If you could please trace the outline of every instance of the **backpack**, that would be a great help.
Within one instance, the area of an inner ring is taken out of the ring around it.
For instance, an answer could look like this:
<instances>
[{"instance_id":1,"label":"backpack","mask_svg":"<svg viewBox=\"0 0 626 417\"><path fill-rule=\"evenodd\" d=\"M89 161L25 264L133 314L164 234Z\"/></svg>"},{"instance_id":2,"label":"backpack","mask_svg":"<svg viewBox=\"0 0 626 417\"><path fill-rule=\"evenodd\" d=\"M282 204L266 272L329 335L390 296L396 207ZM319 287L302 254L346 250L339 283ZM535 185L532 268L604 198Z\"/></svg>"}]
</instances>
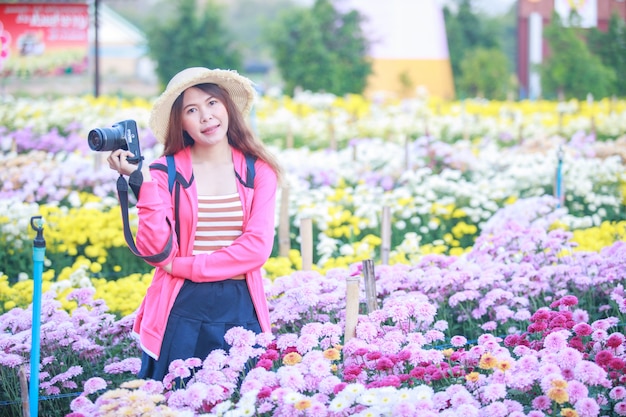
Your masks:
<instances>
[{"instance_id":1,"label":"backpack","mask_svg":"<svg viewBox=\"0 0 626 417\"><path fill-rule=\"evenodd\" d=\"M141 172L139 169L130 175L128 184L121 174L117 181L117 188L122 212L123 224L125 238L130 250L137 256L148 262L157 263L162 261L168 257L171 251L172 245L172 241L171 224L169 219L165 219L170 227L170 235L165 247L159 254L145 256L141 255L135 244L130 228L128 214L128 189L129 185L138 199L142 178ZM176 171L174 155L166 155L166 161L167 165L156 163L150 165L150 169L154 169L167 172L168 176L168 187L170 194L174 191L174 206L176 225L176 236L179 237L179 205L180 187L187 188L193 183L194 179L193 173L188 182L180 173ZM247 188L254 188L255 168L256 157L251 155L246 154L246 176L245 180L235 171L237 179Z\"/></svg>"}]
</instances>

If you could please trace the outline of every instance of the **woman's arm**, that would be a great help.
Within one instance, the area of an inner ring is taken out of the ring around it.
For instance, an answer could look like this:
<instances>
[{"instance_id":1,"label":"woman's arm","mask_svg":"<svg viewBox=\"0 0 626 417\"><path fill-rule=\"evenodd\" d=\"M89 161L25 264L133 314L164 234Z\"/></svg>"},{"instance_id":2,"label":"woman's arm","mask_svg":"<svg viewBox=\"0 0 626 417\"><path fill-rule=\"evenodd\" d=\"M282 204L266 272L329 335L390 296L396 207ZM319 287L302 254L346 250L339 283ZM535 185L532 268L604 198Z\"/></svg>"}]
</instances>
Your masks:
<instances>
[{"instance_id":1,"label":"woman's arm","mask_svg":"<svg viewBox=\"0 0 626 417\"><path fill-rule=\"evenodd\" d=\"M139 219L136 240L136 245L142 255L147 256L157 254L162 252L175 229L172 201L167 185L167 175L159 171L154 172L154 180L148 164L142 163L142 170L143 181L140 190L137 206ZM111 169L118 171L122 175L129 175L137 169L137 165L128 162L127 157L134 156L132 152L123 150L112 151L107 160ZM162 261L157 263L147 262L154 266L163 266L166 271L171 268L171 262L178 250L176 237L172 235L172 245L170 254Z\"/></svg>"}]
</instances>

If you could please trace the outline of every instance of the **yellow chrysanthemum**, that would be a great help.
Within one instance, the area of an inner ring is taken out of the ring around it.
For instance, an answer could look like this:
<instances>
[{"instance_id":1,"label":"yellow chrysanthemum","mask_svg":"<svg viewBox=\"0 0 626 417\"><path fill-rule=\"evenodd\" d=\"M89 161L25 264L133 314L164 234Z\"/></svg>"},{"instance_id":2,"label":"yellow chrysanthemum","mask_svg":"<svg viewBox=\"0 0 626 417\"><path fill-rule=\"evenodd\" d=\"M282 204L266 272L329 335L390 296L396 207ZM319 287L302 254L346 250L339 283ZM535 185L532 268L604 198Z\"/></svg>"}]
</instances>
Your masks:
<instances>
[{"instance_id":1,"label":"yellow chrysanthemum","mask_svg":"<svg viewBox=\"0 0 626 417\"><path fill-rule=\"evenodd\" d=\"M480 377L480 374L477 372L471 372L465 375L465 377L466 381L474 383L478 381Z\"/></svg>"},{"instance_id":2,"label":"yellow chrysanthemum","mask_svg":"<svg viewBox=\"0 0 626 417\"><path fill-rule=\"evenodd\" d=\"M302 357L299 353L295 352L290 352L283 357L283 364L285 365L292 366L297 364L301 362L302 361Z\"/></svg>"},{"instance_id":3,"label":"yellow chrysanthemum","mask_svg":"<svg viewBox=\"0 0 626 417\"><path fill-rule=\"evenodd\" d=\"M498 362L497 358L491 354L487 352L482 355L479 362L479 367L482 369L492 369L497 366Z\"/></svg>"},{"instance_id":4,"label":"yellow chrysanthemum","mask_svg":"<svg viewBox=\"0 0 626 417\"><path fill-rule=\"evenodd\" d=\"M328 359L329 360L336 360L340 359L340 352L338 349L334 348L328 348L330 349L326 349L323 353L324 358Z\"/></svg>"},{"instance_id":5,"label":"yellow chrysanthemum","mask_svg":"<svg viewBox=\"0 0 626 417\"><path fill-rule=\"evenodd\" d=\"M569 399L569 395L566 389L564 388L556 387L552 387L554 388L549 389L547 393L547 396L552 400L560 404L562 404L568 401Z\"/></svg>"}]
</instances>

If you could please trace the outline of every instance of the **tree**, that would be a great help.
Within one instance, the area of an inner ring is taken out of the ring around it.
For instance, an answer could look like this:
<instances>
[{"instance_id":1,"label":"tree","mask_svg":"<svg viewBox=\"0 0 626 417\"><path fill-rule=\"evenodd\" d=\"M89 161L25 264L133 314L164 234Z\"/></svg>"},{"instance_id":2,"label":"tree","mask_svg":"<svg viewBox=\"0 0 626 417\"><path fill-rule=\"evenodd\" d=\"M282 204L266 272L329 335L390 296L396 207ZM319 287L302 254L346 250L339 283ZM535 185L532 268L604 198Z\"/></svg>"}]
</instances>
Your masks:
<instances>
[{"instance_id":1,"label":"tree","mask_svg":"<svg viewBox=\"0 0 626 417\"><path fill-rule=\"evenodd\" d=\"M350 93L361 94L365 88L368 76L371 72L371 66L366 57L368 43L362 32L361 25L362 16L356 11L351 11L345 14L338 12L329 0L316 0L311 9L302 8L292 9L281 14L276 23L267 30L266 37L272 48L273 56L282 77L286 94L292 94L297 87L312 91L323 91L339 95Z\"/></svg>"},{"instance_id":2,"label":"tree","mask_svg":"<svg viewBox=\"0 0 626 417\"><path fill-rule=\"evenodd\" d=\"M158 8L158 16L152 16L146 30L146 34L148 42L149 54L156 62L156 73L161 84L166 84L176 73L185 68L195 66L241 70L241 55L234 45L233 38L223 23L222 10L210 0L202 8L198 7L195 0L180 0L174 8L170 2L163 2Z\"/></svg>"},{"instance_id":3,"label":"tree","mask_svg":"<svg viewBox=\"0 0 626 417\"><path fill-rule=\"evenodd\" d=\"M479 86L485 86L490 82L490 78L483 80L475 79L470 81L469 77L476 77L481 78L491 72L501 73L508 72L503 78L508 82L510 77L508 73L511 66L507 56L503 62L498 54L497 62L489 63L489 67L498 64L500 68L492 68L489 72L475 71L470 75L465 75L463 66L473 68L476 61L475 56L478 52L481 56L487 51L499 51L504 54L499 40L502 33L507 33L504 24L505 20L490 19L473 12L472 0L457 0L456 14L447 5L443 9L449 53L449 57L454 78L455 88L458 94L462 96L468 96L476 93L475 88ZM492 98L488 92L493 89L483 89L486 98Z\"/></svg>"},{"instance_id":4,"label":"tree","mask_svg":"<svg viewBox=\"0 0 626 417\"><path fill-rule=\"evenodd\" d=\"M263 29L275 21L277 15L282 11L297 7L292 0L238 0L227 2L226 17L227 23L242 51L245 60L258 63L263 62L271 63L271 51L269 45L263 40Z\"/></svg>"},{"instance_id":5,"label":"tree","mask_svg":"<svg viewBox=\"0 0 626 417\"><path fill-rule=\"evenodd\" d=\"M487 97L493 99L505 99L508 91L509 77L509 72L507 68L507 57L502 51L496 48L487 49L479 47L472 50L472 54L467 54L460 64L461 76L458 81L459 89L473 96Z\"/></svg>"},{"instance_id":6,"label":"tree","mask_svg":"<svg viewBox=\"0 0 626 417\"><path fill-rule=\"evenodd\" d=\"M603 64L612 69L617 74L626 74L626 23L621 19L617 13L613 13L610 19L607 31L603 32L596 28L592 28L588 34L588 39L589 49L600 58ZM622 97L626 96L626 77L618 77L615 82L615 95Z\"/></svg>"},{"instance_id":7,"label":"tree","mask_svg":"<svg viewBox=\"0 0 626 417\"><path fill-rule=\"evenodd\" d=\"M574 26L570 27L565 27L557 13L553 13L551 23L546 27L544 35L550 49L550 54L540 68L542 89L547 96L555 95L559 98L567 99L571 98L584 99L590 93L597 98L609 97L614 90L614 84L616 76L613 70L603 65L600 59L591 53L588 48L580 29Z\"/></svg>"}]
</instances>

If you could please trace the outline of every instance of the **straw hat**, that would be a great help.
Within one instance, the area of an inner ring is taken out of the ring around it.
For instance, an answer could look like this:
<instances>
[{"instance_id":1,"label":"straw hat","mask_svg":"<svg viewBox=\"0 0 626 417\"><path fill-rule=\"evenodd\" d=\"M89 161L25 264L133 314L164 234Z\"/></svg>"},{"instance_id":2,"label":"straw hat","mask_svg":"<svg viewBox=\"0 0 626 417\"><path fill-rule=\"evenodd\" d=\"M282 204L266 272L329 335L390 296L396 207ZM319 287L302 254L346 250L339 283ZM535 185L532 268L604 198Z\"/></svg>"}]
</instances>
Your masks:
<instances>
[{"instance_id":1,"label":"straw hat","mask_svg":"<svg viewBox=\"0 0 626 417\"><path fill-rule=\"evenodd\" d=\"M235 104L245 117L250 112L255 96L255 91L251 81L247 78L240 75L235 70L211 69L200 67L190 67L176 74L169 82L164 92L156 99L150 116L149 125L153 133L159 142L163 143L168 130L169 119L172 106L177 97L187 88L198 84L213 83L218 85L227 91Z\"/></svg>"}]
</instances>

